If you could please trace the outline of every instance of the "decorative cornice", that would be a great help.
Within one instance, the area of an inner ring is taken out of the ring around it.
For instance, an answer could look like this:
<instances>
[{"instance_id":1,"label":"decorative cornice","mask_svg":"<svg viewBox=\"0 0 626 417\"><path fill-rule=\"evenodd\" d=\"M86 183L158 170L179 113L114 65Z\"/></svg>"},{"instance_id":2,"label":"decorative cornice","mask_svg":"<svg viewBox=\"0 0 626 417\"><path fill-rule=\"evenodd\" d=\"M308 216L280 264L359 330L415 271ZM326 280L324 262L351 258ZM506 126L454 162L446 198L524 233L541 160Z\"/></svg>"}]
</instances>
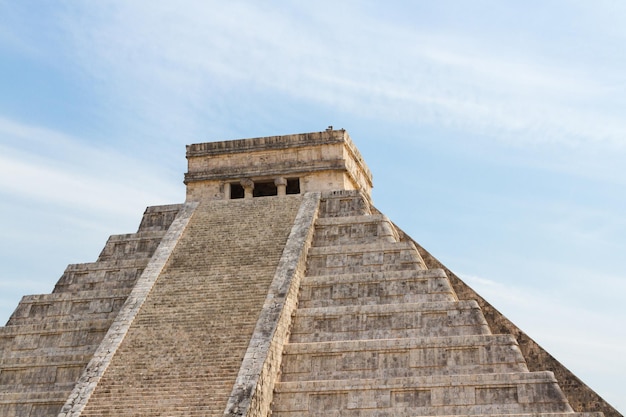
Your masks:
<instances>
[{"instance_id":1,"label":"decorative cornice","mask_svg":"<svg viewBox=\"0 0 626 417\"><path fill-rule=\"evenodd\" d=\"M347 135L344 129L331 131L316 132L279 136L275 136L233 140L202 143L187 145L187 158L194 157L238 153L247 153L253 151L302 147L311 146L317 146L327 144L335 144L344 142Z\"/></svg>"}]
</instances>

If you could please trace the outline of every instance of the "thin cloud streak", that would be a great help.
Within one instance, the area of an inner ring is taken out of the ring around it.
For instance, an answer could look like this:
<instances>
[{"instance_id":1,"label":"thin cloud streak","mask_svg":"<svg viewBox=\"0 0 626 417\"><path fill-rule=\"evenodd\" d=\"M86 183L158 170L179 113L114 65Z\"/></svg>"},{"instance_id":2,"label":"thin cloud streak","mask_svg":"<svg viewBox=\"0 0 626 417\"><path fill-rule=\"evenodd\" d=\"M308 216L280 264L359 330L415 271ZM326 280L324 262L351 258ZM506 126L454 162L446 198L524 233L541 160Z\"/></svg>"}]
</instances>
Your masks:
<instances>
[{"instance_id":1,"label":"thin cloud streak","mask_svg":"<svg viewBox=\"0 0 626 417\"><path fill-rule=\"evenodd\" d=\"M623 354L623 341L626 334L617 330L626 319L626 315L619 313L611 321L607 321L607 316L596 312L594 306L565 298L566 294L552 293L544 293L539 291L510 284L504 285L495 281L472 275L460 274L463 280L467 283L499 310L507 312L505 315L523 331L556 357L592 387L604 384L603 395L615 405L620 405L615 401L622 396L620 384L622 377L621 371L626 365L626 359ZM531 333L527 329L535 329ZM574 369L571 364L577 364ZM611 386L610 380L615 381ZM596 281L596 285L602 284Z\"/></svg>"},{"instance_id":2,"label":"thin cloud streak","mask_svg":"<svg viewBox=\"0 0 626 417\"><path fill-rule=\"evenodd\" d=\"M400 116L406 121L445 125L487 136L503 136L514 143L558 143L569 146L599 144L620 148L626 145L626 124L622 118L610 116L589 106L581 108L577 103L596 102L601 108L612 104L606 94L612 88L595 75L595 68L572 68L564 73L562 62L552 62L548 57L501 54L508 49L506 44L479 45L461 34L442 37L406 27L390 27L350 9L359 18L347 21L332 13L322 25L329 33L316 37L318 20L294 28L286 12L237 3L208 8L198 3L174 11L167 3L151 2L148 8L136 3L120 2L104 10L79 10L80 18L64 18L78 58L89 75L94 78L105 77L106 89L112 88L141 103L139 108L165 116L194 107L198 112L207 96L225 94L226 88L258 88L283 92L295 98L307 99L353 112L384 118ZM362 38L377 39L354 34L363 27L382 38L364 47ZM169 106L156 99L164 93L173 100ZM337 39L336 43L322 42L327 36ZM603 74L603 79L617 79L613 74ZM151 47L144 48L149 38Z\"/></svg>"},{"instance_id":3,"label":"thin cloud streak","mask_svg":"<svg viewBox=\"0 0 626 417\"><path fill-rule=\"evenodd\" d=\"M3 138L4 145L0 144L0 193L34 201L78 210L121 215L133 215L132 210L149 202L163 201L169 197L175 200L180 198L180 186L164 176L156 167L152 167L138 159L133 159L105 149L85 145L86 141L71 138L55 131L26 125L0 117L0 134ZM124 206L118 203L125 200Z\"/></svg>"}]
</instances>

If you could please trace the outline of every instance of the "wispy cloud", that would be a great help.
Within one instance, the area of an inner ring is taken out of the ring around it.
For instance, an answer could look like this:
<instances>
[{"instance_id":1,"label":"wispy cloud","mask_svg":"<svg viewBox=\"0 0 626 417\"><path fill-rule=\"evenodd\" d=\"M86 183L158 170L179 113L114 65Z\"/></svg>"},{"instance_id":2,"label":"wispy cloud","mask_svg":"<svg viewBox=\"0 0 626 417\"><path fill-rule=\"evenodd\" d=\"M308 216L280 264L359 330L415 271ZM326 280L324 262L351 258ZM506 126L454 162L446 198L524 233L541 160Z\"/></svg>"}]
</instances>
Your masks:
<instances>
[{"instance_id":1,"label":"wispy cloud","mask_svg":"<svg viewBox=\"0 0 626 417\"><path fill-rule=\"evenodd\" d=\"M585 298L583 292L585 288L579 287L575 290L564 288L560 291L552 286L547 285L543 288L531 287L500 282L472 275L460 274L462 278L480 294L490 301L506 315L522 327L524 322L535 331L536 337L540 337L547 343L570 343L575 340L579 343L590 347L603 345L606 349L621 349L626 335L610 331L612 327L623 320L626 315L616 311L617 316L614 321L607 322L605 314L598 312L597 308L590 299L588 303L581 305L581 298ZM609 284L618 282L613 280L604 281L604 277L596 275L593 279L595 285L605 287L603 283ZM546 320L550 320L550 326L545 325ZM551 330L556 328L563 330L558 332ZM624 287L623 279L619 286Z\"/></svg>"},{"instance_id":2,"label":"wispy cloud","mask_svg":"<svg viewBox=\"0 0 626 417\"><path fill-rule=\"evenodd\" d=\"M213 105L232 89L264 89L283 92L297 99L311 100L355 114L445 125L491 137L503 137L515 142L579 144L602 144L621 147L625 145L626 123L617 113L605 112L604 108L615 103L614 81L619 75L594 67L593 62L571 66L539 52L511 51L507 41L459 32L442 35L417 27L391 26L353 5L344 6L341 13L315 13L310 9L285 8L238 2L208 4L192 1L176 9L166 2L113 2L101 6L74 4L63 22L77 57L90 77L104 81L107 89L123 91L127 101L130 96L141 111L161 116L166 120L184 111L211 112ZM295 24L294 13L306 15ZM167 103L156 98L164 95L170 98Z\"/></svg>"},{"instance_id":3,"label":"wispy cloud","mask_svg":"<svg viewBox=\"0 0 626 417\"><path fill-rule=\"evenodd\" d=\"M149 202L177 201L181 198L182 186L177 184L161 169L150 165L143 160L126 156L109 149L87 145L88 141L76 139L52 130L24 124L0 117L0 135L2 139L0 146L0 193L56 206L112 215L126 215Z\"/></svg>"},{"instance_id":4,"label":"wispy cloud","mask_svg":"<svg viewBox=\"0 0 626 417\"><path fill-rule=\"evenodd\" d=\"M623 354L623 347L626 342L626 333L619 330L626 319L626 314L616 310L609 321L606 314L598 312L594 305L584 298L584 294L580 298L572 297L572 291L546 291L510 284L504 284L493 280L471 275L461 274L462 279L490 302L527 334L592 387L604 385L604 391L599 393L617 405L616 399L621 398L620 388L611 389L611 384L607 384L607 378L614 381L613 387L620 387L621 371L626 365L626 359ZM592 285L607 288L601 277L594 277Z\"/></svg>"}]
</instances>

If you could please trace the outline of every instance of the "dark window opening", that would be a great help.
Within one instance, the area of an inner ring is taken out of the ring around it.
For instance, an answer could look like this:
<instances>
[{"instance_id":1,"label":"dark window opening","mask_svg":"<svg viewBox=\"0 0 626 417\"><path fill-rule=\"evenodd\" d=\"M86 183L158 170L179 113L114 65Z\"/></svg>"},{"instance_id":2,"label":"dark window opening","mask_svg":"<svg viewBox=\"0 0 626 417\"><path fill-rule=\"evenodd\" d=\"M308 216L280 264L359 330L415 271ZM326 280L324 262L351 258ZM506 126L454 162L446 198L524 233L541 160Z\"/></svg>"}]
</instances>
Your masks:
<instances>
[{"instance_id":1,"label":"dark window opening","mask_svg":"<svg viewBox=\"0 0 626 417\"><path fill-rule=\"evenodd\" d=\"M300 183L299 178L294 178L292 179L287 179L286 194L299 194L300 192Z\"/></svg>"},{"instance_id":2,"label":"dark window opening","mask_svg":"<svg viewBox=\"0 0 626 417\"><path fill-rule=\"evenodd\" d=\"M274 196L278 194L276 185L272 182L255 182L253 193L253 197Z\"/></svg>"},{"instance_id":3,"label":"dark window opening","mask_svg":"<svg viewBox=\"0 0 626 417\"><path fill-rule=\"evenodd\" d=\"M230 186L230 198L233 199L240 199L244 198L244 189L242 185L238 183L231 183Z\"/></svg>"}]
</instances>

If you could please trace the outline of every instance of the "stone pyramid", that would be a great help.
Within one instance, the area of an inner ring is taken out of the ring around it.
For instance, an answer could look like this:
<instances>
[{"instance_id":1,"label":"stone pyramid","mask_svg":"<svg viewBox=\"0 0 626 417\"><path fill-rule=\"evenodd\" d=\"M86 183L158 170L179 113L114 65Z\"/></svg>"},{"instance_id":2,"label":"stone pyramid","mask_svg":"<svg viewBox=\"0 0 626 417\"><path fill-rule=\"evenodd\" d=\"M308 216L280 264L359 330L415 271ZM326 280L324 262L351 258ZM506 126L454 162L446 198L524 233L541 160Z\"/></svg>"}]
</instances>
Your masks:
<instances>
[{"instance_id":1,"label":"stone pyramid","mask_svg":"<svg viewBox=\"0 0 626 417\"><path fill-rule=\"evenodd\" d=\"M347 416L354 417L487 415L491 416L618 417L619 413L372 206L371 196L372 176L346 131L330 129L322 132L188 145L187 199L184 204L148 207L136 233L111 236L96 262L68 266L51 294L25 296L0 334L0 416L278 416Z\"/></svg>"}]
</instances>

